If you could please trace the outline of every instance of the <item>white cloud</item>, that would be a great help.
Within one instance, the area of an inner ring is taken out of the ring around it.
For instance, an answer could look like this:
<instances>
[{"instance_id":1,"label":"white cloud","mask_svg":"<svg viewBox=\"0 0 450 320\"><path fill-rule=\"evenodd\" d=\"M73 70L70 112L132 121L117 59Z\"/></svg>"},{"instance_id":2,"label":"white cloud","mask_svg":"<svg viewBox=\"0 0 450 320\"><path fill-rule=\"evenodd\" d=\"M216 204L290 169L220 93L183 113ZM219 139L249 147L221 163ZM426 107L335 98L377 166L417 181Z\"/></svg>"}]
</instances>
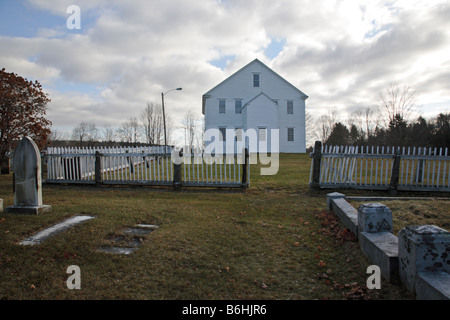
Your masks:
<instances>
[{"instance_id":1,"label":"white cloud","mask_svg":"<svg viewBox=\"0 0 450 320\"><path fill-rule=\"evenodd\" d=\"M171 93L166 98L167 109L176 125L180 125L185 111L190 110L201 115L201 95L254 58L258 58L310 96L306 108L325 112L333 106L342 110L375 103L379 91L395 80L412 87L425 104L438 103L441 111L450 100L450 94L446 88L450 75L446 70L450 70L449 50L450 26L447 18L450 12L450 6L444 1L399 1L387 0L373 1L307 0L303 1L235 0L220 1L214 0L136 0L132 2L97 0L81 0L76 3L81 8L82 28L77 34L58 27L40 30L34 39L0 37L0 58L6 69L38 80L50 91L52 100L48 114L55 126L75 126L85 118L118 124L130 116L137 116L147 101L160 102L162 92L181 86L184 91ZM67 16L65 9L74 1L46 0L28 0L34 7L59 16ZM284 47L278 56L270 61L263 53L273 39L285 39ZM79 83L97 88L87 93L54 91L68 83ZM222 70L209 63L225 56L235 57Z\"/></svg>"}]
</instances>

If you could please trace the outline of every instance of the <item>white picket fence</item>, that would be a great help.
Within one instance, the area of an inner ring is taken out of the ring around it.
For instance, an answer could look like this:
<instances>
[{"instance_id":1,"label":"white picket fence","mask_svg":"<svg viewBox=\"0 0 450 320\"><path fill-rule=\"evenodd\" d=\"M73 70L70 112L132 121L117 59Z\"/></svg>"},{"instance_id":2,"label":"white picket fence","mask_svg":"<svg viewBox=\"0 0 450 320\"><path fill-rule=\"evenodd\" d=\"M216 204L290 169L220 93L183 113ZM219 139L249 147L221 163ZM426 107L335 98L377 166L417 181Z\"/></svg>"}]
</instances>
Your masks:
<instances>
[{"instance_id":1,"label":"white picket fence","mask_svg":"<svg viewBox=\"0 0 450 320\"><path fill-rule=\"evenodd\" d=\"M188 186L229 186L240 187L244 185L249 186L250 176L249 163L245 163L245 154L206 155L197 150L193 150L193 152L189 154L184 153L183 168L183 185Z\"/></svg>"},{"instance_id":2,"label":"white picket fence","mask_svg":"<svg viewBox=\"0 0 450 320\"><path fill-rule=\"evenodd\" d=\"M98 147L96 148L48 148L44 156L47 167L47 176L46 183L55 183L110 184L172 185L176 182L185 186L226 187L245 187L249 186L248 165L242 155L206 155L198 150L194 150L190 153L184 153L181 157L180 171L176 175L172 158L174 150L170 147Z\"/></svg>"},{"instance_id":3,"label":"white picket fence","mask_svg":"<svg viewBox=\"0 0 450 320\"><path fill-rule=\"evenodd\" d=\"M140 180L139 171L134 169L144 163L149 164L153 164L153 171L147 174L147 179L153 179L158 181L162 181L170 175L167 171L167 165L156 165L155 160L158 159L161 163L161 158L165 158L166 164L171 151L171 147L151 147L145 146L143 147L88 147L82 148L70 147L66 148L62 147L48 148L45 155L47 166L47 182L62 182L66 181L75 182L94 182L96 152L101 153L101 171L103 180Z\"/></svg>"},{"instance_id":4,"label":"white picket fence","mask_svg":"<svg viewBox=\"0 0 450 320\"><path fill-rule=\"evenodd\" d=\"M386 190L392 187L392 180L394 176L398 177L398 183L395 190L424 191L450 191L450 157L448 153L448 148L396 147L369 147L347 146L322 146L320 152L320 174L318 183L321 188L345 188ZM398 172L394 172L394 162L396 154L399 158ZM310 184L314 182L313 176L314 156L311 163ZM313 150L312 155L317 151Z\"/></svg>"}]
</instances>

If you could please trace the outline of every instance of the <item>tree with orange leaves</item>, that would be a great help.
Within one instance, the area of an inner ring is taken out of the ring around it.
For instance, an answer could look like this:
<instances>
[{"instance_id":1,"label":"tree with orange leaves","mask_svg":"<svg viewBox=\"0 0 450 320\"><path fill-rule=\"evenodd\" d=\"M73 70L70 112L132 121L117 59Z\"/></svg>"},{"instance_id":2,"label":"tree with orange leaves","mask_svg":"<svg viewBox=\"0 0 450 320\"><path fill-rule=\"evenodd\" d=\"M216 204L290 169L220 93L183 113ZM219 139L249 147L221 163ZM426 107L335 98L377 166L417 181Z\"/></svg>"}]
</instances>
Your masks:
<instances>
[{"instance_id":1,"label":"tree with orange leaves","mask_svg":"<svg viewBox=\"0 0 450 320\"><path fill-rule=\"evenodd\" d=\"M46 117L46 106L51 101L46 93L43 92L41 84L37 81L30 81L14 73L7 73L3 67L0 72L0 165L3 173L9 172L8 155L10 151L14 150L18 142L25 136L31 137L42 150L51 132L51 123Z\"/></svg>"}]
</instances>

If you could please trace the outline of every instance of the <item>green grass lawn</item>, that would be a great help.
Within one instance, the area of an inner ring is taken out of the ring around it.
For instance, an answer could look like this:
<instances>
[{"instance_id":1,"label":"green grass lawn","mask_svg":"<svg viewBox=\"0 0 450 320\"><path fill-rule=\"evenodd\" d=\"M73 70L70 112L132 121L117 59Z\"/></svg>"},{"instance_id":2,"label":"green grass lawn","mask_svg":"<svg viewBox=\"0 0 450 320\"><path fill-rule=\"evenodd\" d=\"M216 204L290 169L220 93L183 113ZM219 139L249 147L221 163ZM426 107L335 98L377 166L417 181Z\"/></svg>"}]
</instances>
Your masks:
<instances>
[{"instance_id":1,"label":"green grass lawn","mask_svg":"<svg viewBox=\"0 0 450 320\"><path fill-rule=\"evenodd\" d=\"M64 186L43 186L44 204L52 205L53 212L37 216L0 214L0 299L209 299L213 300L232 299L309 299L414 299L414 296L397 285L384 281L380 290L368 290L365 285L368 277L366 270L371 263L361 253L358 242L329 231L330 222L322 219L326 205L326 191L311 193L308 188L311 159L306 155L281 155L279 173L274 176L259 176L259 165L252 166L250 188L246 190L184 189L178 192L168 188L136 188ZM155 224L160 227L148 235L140 237L141 246L132 255L116 255L97 252L98 247L111 245L113 236L123 234L124 229L139 223ZM22 246L17 243L31 235L73 215L89 214L96 218L68 230L36 246ZM1 175L0 180L0 194L5 207L13 204L12 175ZM67 269L72 264L81 268L81 290L69 290L66 285ZM338 227L341 231L345 229L339 222Z\"/></svg>"}]
</instances>

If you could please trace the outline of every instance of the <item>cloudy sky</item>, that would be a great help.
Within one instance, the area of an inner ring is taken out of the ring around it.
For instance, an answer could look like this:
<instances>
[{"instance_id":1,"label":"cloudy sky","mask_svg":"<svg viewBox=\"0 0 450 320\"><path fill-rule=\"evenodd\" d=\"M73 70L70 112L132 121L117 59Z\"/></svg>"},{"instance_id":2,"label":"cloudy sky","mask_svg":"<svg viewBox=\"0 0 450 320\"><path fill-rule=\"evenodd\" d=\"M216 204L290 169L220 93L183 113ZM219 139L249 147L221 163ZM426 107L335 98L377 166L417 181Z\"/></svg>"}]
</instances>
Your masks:
<instances>
[{"instance_id":1,"label":"cloudy sky","mask_svg":"<svg viewBox=\"0 0 450 320\"><path fill-rule=\"evenodd\" d=\"M378 93L394 81L409 87L417 93L422 115L432 117L441 112L450 112L450 3L446 0L371 0L182 0L0 0L0 67L41 83L52 100L48 107L48 116L56 130L69 132L83 120L94 121L100 128L105 122L117 127L123 121L140 113L147 101L161 103L161 93L180 86L184 90L170 92L165 96L166 109L176 126L181 126L181 120L188 109L201 117L201 95L254 59L259 59L309 96L306 109L316 116L335 109L343 118L347 111L379 102ZM71 4L80 7L81 29L68 29L67 22L72 13L66 11Z\"/></svg>"}]
</instances>

